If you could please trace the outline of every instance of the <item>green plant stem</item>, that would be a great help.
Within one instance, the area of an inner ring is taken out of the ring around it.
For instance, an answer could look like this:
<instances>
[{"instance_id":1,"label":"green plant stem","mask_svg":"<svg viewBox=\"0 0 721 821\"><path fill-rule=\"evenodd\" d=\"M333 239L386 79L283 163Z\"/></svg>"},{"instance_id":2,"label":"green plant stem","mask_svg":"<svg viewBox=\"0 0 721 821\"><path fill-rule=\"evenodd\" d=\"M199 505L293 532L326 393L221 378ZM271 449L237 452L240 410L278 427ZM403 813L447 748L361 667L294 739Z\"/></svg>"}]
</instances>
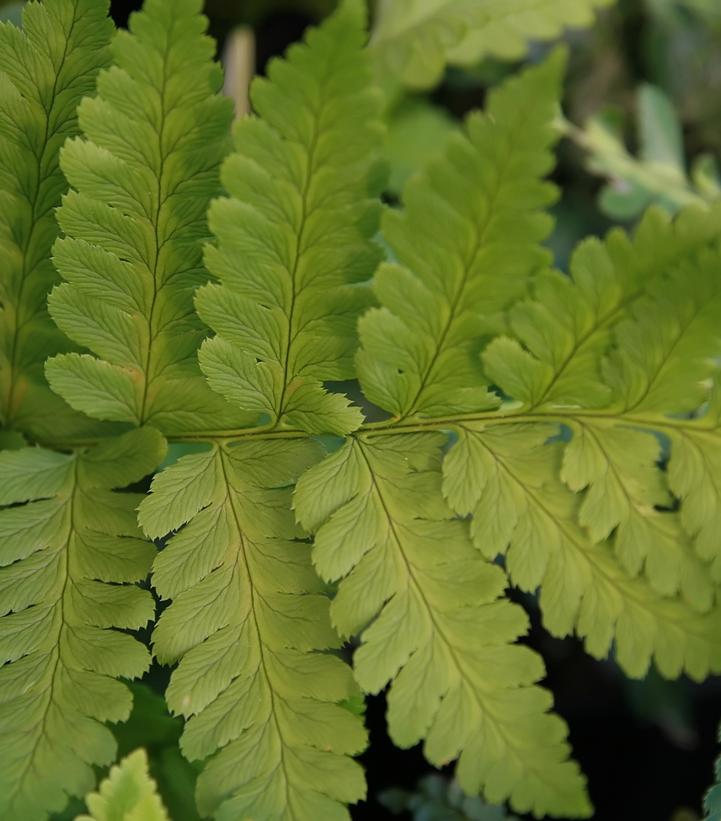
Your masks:
<instances>
[{"instance_id":1,"label":"green plant stem","mask_svg":"<svg viewBox=\"0 0 721 821\"><path fill-rule=\"evenodd\" d=\"M566 412L552 411L547 412L537 411L524 412L521 408L511 408L429 419L415 418L399 420L394 418L366 424L348 435L355 437L380 436L448 430L467 424L482 423L493 425L549 422L559 424L566 424L575 420L594 420L597 424L620 425L660 430L688 430L697 433L713 434L716 428L699 426L696 419L664 417L646 417L607 411L579 411L570 409ZM212 430L169 435L165 438L171 443L198 443L219 444L259 437L266 439L304 439L310 436L307 432L295 429L283 429L270 424L252 428L229 430ZM43 440L37 443L46 447L61 451L93 446L100 442L102 438L82 438L64 439L60 438L55 440Z\"/></svg>"}]
</instances>

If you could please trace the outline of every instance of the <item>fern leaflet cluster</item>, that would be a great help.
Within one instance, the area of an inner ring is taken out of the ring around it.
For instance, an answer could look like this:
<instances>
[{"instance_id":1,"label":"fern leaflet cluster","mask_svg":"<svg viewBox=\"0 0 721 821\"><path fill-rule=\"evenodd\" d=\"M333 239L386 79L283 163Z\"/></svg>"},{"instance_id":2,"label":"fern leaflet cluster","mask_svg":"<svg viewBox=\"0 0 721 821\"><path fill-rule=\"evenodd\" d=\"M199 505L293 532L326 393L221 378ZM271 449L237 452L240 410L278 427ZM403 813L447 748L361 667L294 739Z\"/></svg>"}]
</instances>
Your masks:
<instances>
[{"instance_id":1,"label":"fern leaflet cluster","mask_svg":"<svg viewBox=\"0 0 721 821\"><path fill-rule=\"evenodd\" d=\"M301 477L294 500L302 524L316 531L314 563L320 574L330 581L342 578L330 611L334 624L343 637L361 633L362 644L353 657L356 678L366 692L376 693L392 680L388 698L388 730L397 745L409 748L425 738L424 752L430 762L440 766L460 755L456 774L462 788L470 794L481 791L493 802L509 799L518 810L585 818L591 812L577 764L569 762L565 723L549 713L551 695L533 684L544 675L542 660L530 650L512 643L528 629L527 617L521 608L499 599L507 583L501 569L487 562L473 546L463 523L454 519L441 494L440 453L445 437L432 433L393 437L356 439Z\"/></svg>"},{"instance_id":2,"label":"fern leaflet cluster","mask_svg":"<svg viewBox=\"0 0 721 821\"><path fill-rule=\"evenodd\" d=\"M217 334L201 346L200 363L212 387L245 410L254 410L269 421L314 433L345 433L360 426L363 416L338 395L323 391L322 381L352 379L358 317L369 304L368 281L379 260L381 250L370 242L378 226L380 189L384 181L377 165L381 133L379 92L373 88L370 61L362 49L364 38L359 10L344 11L308 37L307 45L292 46L285 61L270 64L267 80L259 79L253 84L252 101L259 116L242 121L235 133L236 152L225 161L222 180L231 197L216 201L210 209L211 228L219 243L205 254L208 268L221 282L199 290L197 301L199 314Z\"/></svg>"},{"instance_id":3,"label":"fern leaflet cluster","mask_svg":"<svg viewBox=\"0 0 721 821\"><path fill-rule=\"evenodd\" d=\"M539 817L589 817L593 811L562 720L553 711L542 658L520 642L530 623L524 610L504 595L509 584L538 596L544 625L556 636L579 635L592 656L614 655L628 675L642 676L653 661L664 675L702 678L721 669L719 430L721 426L719 249L721 210L688 208L676 220L650 209L631 238L619 230L579 245L567 275L556 271L546 246L557 189L550 183L564 52L508 80L448 143L439 158L407 183L400 208L382 207L383 100L373 74L405 57L422 85L446 64L487 54L518 55L530 35L552 38L564 24L586 23L597 3L417 1L404 21L385 6L369 47L362 1L350 0L252 85L253 114L231 127L199 0L149 0L105 53L108 34L103 0L47 0L28 9L24 35L5 25L0 36L22 60L0 59L0 162L4 313L9 319L3 350L4 424L33 443L0 453L0 711L5 753L0 806L8 819L41 819L96 784L92 767L112 764L117 746L105 723L127 719L132 701L120 679L144 675L151 655L132 633L156 619L146 577L163 603L150 643L156 660L174 667L166 693L168 708L185 719L181 752L203 766L196 791L199 813L221 819L343 819L367 789L356 757L368 742L356 703L388 687L388 731L400 748L420 744L432 765L455 764L461 789ZM165 814L138 753L87 804L98 818L138 800L159 818ZM364 408L328 384L352 379L361 386ZM44 357L54 403L40 413L37 390L50 396L40 370ZM155 473L148 494L121 490ZM165 466L168 443L186 451ZM370 402L383 420L365 421Z\"/></svg>"},{"instance_id":4,"label":"fern leaflet cluster","mask_svg":"<svg viewBox=\"0 0 721 821\"><path fill-rule=\"evenodd\" d=\"M112 46L114 65L98 77L98 96L84 99L77 112L84 136L66 143L60 163L72 189L65 197L57 219L65 235L54 247L54 262L66 282L53 291L48 302L54 320L72 339L97 355L66 353L48 360L46 369L51 386L75 408L97 418L141 425L150 422L165 434L209 427L210 421L238 425L244 421L208 389L197 368L196 351L204 332L193 310L193 290L207 279L202 264L202 243L207 237L206 211L211 198L219 192L218 168L226 145L231 113L229 101L219 97L220 75L212 61L213 42L203 34L204 25L196 0L183 0L171 6L161 0L150 0L131 20L129 32L118 31ZM179 394L185 398L181 408L175 399Z\"/></svg>"},{"instance_id":5,"label":"fern leaflet cluster","mask_svg":"<svg viewBox=\"0 0 721 821\"><path fill-rule=\"evenodd\" d=\"M335 703L353 697L355 689L350 671L336 656L315 652L339 646L328 617L328 600L310 562L309 551L290 512L290 485L319 455L312 443L257 440L184 458L155 479L151 494L141 506L140 521L147 534L160 535L188 523L159 555L153 571L153 585L163 598L173 598L153 633L154 654L163 663L179 661L166 695L170 709L188 719L180 747L190 760L209 760L198 782L198 802L201 813L222 819L334 817L339 811L338 801L356 801L365 794L362 770L346 757L365 747L365 732L359 718Z\"/></svg>"}]
</instances>

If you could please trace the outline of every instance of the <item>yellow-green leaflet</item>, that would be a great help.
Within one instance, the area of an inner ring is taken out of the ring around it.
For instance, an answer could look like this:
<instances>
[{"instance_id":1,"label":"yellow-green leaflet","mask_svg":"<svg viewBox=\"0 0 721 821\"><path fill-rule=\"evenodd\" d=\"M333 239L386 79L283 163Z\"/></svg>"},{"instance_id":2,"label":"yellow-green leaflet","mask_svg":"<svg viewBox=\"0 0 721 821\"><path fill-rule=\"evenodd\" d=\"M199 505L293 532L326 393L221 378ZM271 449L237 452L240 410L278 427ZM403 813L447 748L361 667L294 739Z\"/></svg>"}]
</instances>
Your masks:
<instances>
[{"instance_id":1,"label":"yellow-green leaflet","mask_svg":"<svg viewBox=\"0 0 721 821\"><path fill-rule=\"evenodd\" d=\"M666 597L679 593L693 611L706 612L714 606L715 590L703 562L717 555L707 544L696 556L680 524L686 523L692 537L702 528L697 514L669 512L673 505L669 477L681 497L687 494L689 472L682 469L682 459L693 452L693 431L705 427L712 441L709 459L713 457L713 425L682 419L705 405L721 347L721 278L718 272L720 254L716 245L682 256L677 254L686 244L681 221L667 248L660 249L666 265L652 276L629 282L629 271L620 267L620 240L615 234L604 244L590 240L575 253L571 280L549 273L534 282L535 299L518 303L510 312L513 337L496 338L482 354L486 370L494 382L531 412L549 416L569 428L571 439L562 449L559 476L571 490L580 494L577 518L594 544L609 539L623 569L632 578L644 571L652 589ZM661 433L670 438L673 468L668 475L658 469L663 456ZM659 212L651 212L639 230L638 251L649 228L666 222ZM702 212L694 209L695 233L709 224ZM704 675L710 664L697 663L696 675ZM558 447L541 449L548 457Z\"/></svg>"},{"instance_id":2,"label":"yellow-green leaflet","mask_svg":"<svg viewBox=\"0 0 721 821\"><path fill-rule=\"evenodd\" d=\"M0 454L0 541L0 710L3 738L0 778L0 816L9 821L32 821L63 809L69 796L82 796L95 785L94 765L108 765L115 759L116 741L103 722L126 720L133 700L128 689L116 679L141 677L151 663L148 651L135 638L115 628L140 629L155 617L152 594L132 583L146 578L156 551L138 530L135 513L139 500L136 494L110 492L142 479L162 458L164 445L158 433L145 428L69 456L32 447Z\"/></svg>"},{"instance_id":3,"label":"yellow-green leaflet","mask_svg":"<svg viewBox=\"0 0 721 821\"><path fill-rule=\"evenodd\" d=\"M352 379L358 317L371 301L367 284L380 258L380 248L371 242L378 226L381 177L378 165L381 136L380 93L373 85L369 58L363 47L366 38L362 3L348 2L320 28L309 33L306 43L292 47L285 60L270 63L267 79L256 79L250 95L258 116L241 120L235 132L236 151L224 163L222 180L231 197L214 201L210 211L210 226L219 243L206 252L207 267L221 282L201 289L196 301L199 314L218 335L201 347L200 362L211 386L240 408L270 418L271 422L315 433L345 433L360 426L363 416L340 395L325 392L322 381Z\"/></svg>"},{"instance_id":4,"label":"yellow-green leaflet","mask_svg":"<svg viewBox=\"0 0 721 821\"><path fill-rule=\"evenodd\" d=\"M466 523L456 520L442 498L440 464L444 436L431 433L380 438L358 437L306 473L298 483L293 503L300 522L315 533L314 563L324 580L341 580L331 607L331 619L342 636L361 634L361 645L354 655L354 671L364 691L377 693L390 681L388 720L391 737L401 747L411 747L423 739L426 758L441 766L458 757L456 776L463 790L472 795L480 790L492 803L509 800L515 810L573 818L588 817L591 811L578 765L570 761L564 721L548 712L552 704L551 694L534 685L545 674L542 659L528 649L513 643L529 626L523 609L500 598L507 583L502 569L486 561L472 545Z\"/></svg>"},{"instance_id":5,"label":"yellow-green leaflet","mask_svg":"<svg viewBox=\"0 0 721 821\"><path fill-rule=\"evenodd\" d=\"M95 354L64 354L50 360L45 369L52 387L74 407L95 418L140 424L151 423L165 433L241 424L245 420L208 389L197 368L197 347L205 332L193 310L193 290L209 278L202 265L202 246L208 235L206 212L211 198L219 193L218 168L227 146L227 133L232 115L230 101L219 97L220 73L212 60L215 44L203 34L208 21L200 14L201 0L148 0L143 11L131 17L129 32L119 30L112 44L113 66L99 75L96 98L85 98L79 108L79 121L84 137L69 141L62 151L62 168L73 189L64 199L57 218L66 237L54 244L54 262L66 282L54 290L49 301L52 317L72 339Z\"/></svg>"},{"instance_id":6,"label":"yellow-green leaflet","mask_svg":"<svg viewBox=\"0 0 721 821\"><path fill-rule=\"evenodd\" d=\"M677 568L683 597L675 597L673 585L664 595L654 589L652 581L634 577L614 557L611 543L595 544L587 529L578 526L579 508L585 501L565 488L560 479L563 444L549 441L557 432L553 423L495 425L488 423L466 423L457 427L458 440L444 461L444 492L454 510L463 515L472 514L471 531L476 547L490 559L505 553L508 575L518 587L530 591L541 589L540 603L545 626L557 636L575 632L584 638L587 651L597 657L607 656L614 641L617 660L631 676L644 676L652 659L664 675L674 678L684 672L699 680L721 667L721 611L712 607L714 588L700 560L695 556L674 514L646 512L646 517L627 525L636 531L627 537L632 545L648 548L647 575L670 564ZM634 466L634 441L624 441L626 465ZM568 448L578 441L575 434ZM623 537L621 528L615 544Z\"/></svg>"},{"instance_id":7,"label":"yellow-green leaflet","mask_svg":"<svg viewBox=\"0 0 721 821\"><path fill-rule=\"evenodd\" d=\"M188 719L181 742L182 752L192 760L208 760L198 782L197 799L201 813L225 821L246 817L281 821L291 819L348 818L342 803L355 802L366 795L362 768L346 756L361 752L367 741L360 719L338 704L357 692L350 670L334 653L314 651L334 649L340 643L328 619L328 601L310 562L309 548L290 512L290 485L321 454L310 441L273 441L261 439L186 457L154 479L150 496L140 506L140 521L147 535L158 536L179 529L156 559L152 581L160 596L173 602L163 613L152 636L155 654L162 663L179 661L166 694L170 709Z\"/></svg>"},{"instance_id":8,"label":"yellow-green leaflet","mask_svg":"<svg viewBox=\"0 0 721 821\"><path fill-rule=\"evenodd\" d=\"M541 246L553 224L541 210L555 199L556 188L543 179L554 163L550 149L558 138L552 126L560 91L563 56L559 51L543 65L529 69L492 93L487 113L470 115L465 134L452 135L443 156L409 181L403 195L403 209L385 212L382 231L398 262L380 266L373 286L381 307L368 311L360 321L361 350L356 360L363 393L376 404L398 416L435 416L450 412L470 412L496 406L498 398L489 392L478 355L483 339L504 327L503 310L526 293L529 277L550 263L548 251Z\"/></svg>"},{"instance_id":9,"label":"yellow-green leaflet","mask_svg":"<svg viewBox=\"0 0 721 821\"><path fill-rule=\"evenodd\" d=\"M721 543L719 539L721 518L721 382L716 374L707 413L700 418L672 427L666 431L671 441L671 456L668 468L668 480L670 488L676 496L682 500L680 515L681 521L686 531L693 540L698 555L709 563L713 581L717 586L721 581Z\"/></svg>"},{"instance_id":10,"label":"yellow-green leaflet","mask_svg":"<svg viewBox=\"0 0 721 821\"><path fill-rule=\"evenodd\" d=\"M65 139L78 133L76 108L82 96L93 92L97 71L108 63L108 45L113 26L106 16L108 0L49 0L24 6L22 31L9 22L0 22L0 425L41 436L46 435L59 423L75 427L78 422L70 408L47 388L42 367L48 355L70 347L47 314L46 296L58 279L50 260L52 245L59 233L53 212L67 186L59 167L59 153Z\"/></svg>"},{"instance_id":11,"label":"yellow-green leaflet","mask_svg":"<svg viewBox=\"0 0 721 821\"><path fill-rule=\"evenodd\" d=\"M75 821L169 821L169 817L157 793L157 787L149 774L147 754L144 749L138 749L112 767L109 774L101 783L97 792L87 795L85 799L89 814L76 817Z\"/></svg>"}]
</instances>

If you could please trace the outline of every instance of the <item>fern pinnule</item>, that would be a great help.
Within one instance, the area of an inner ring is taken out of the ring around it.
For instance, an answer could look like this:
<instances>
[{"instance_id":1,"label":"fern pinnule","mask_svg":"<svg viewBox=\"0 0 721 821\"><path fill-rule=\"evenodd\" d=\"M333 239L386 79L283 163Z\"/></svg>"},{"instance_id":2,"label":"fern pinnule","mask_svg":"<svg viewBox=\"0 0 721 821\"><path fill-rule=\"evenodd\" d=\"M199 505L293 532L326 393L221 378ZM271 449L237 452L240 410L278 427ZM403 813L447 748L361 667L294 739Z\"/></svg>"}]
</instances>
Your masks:
<instances>
[{"instance_id":1,"label":"fern pinnule","mask_svg":"<svg viewBox=\"0 0 721 821\"><path fill-rule=\"evenodd\" d=\"M378 159L381 137L380 94L373 85L369 57L362 47L366 36L361 2L346 2L322 27L309 33L306 43L290 48L286 60L271 62L267 79L256 79L250 93L257 115L239 122L235 135L236 151L224 162L222 178L230 196L212 203L209 222L219 244L206 249L206 263L221 284L201 288L196 300L199 314L218 334L201 346L200 362L211 386L243 410L254 411L275 425L295 427L311 433L344 433L359 426L363 416L340 395L324 391L322 381L353 378L357 319L370 302L367 284L382 254L373 241L380 213L379 193L382 180Z\"/></svg>"},{"instance_id":2,"label":"fern pinnule","mask_svg":"<svg viewBox=\"0 0 721 821\"><path fill-rule=\"evenodd\" d=\"M196 349L205 332L193 309L193 292L209 278L202 264L202 246L208 235L206 212L210 199L219 192L218 168L227 146L232 111L230 101L219 97L220 73L212 60L215 44L203 33L208 23L200 13L201 0L180 0L171 5L161 0L147 0L143 10L131 16L129 32L120 31L112 44L113 66L99 75L97 97L84 99L78 111L83 137L70 141L62 151L62 166L73 190L65 198L57 216L65 237L55 244L54 262L66 282L54 290L49 301L52 317L71 338L95 354L64 354L49 360L45 368L52 387L74 407L96 418L138 424L150 423L166 433L240 425L249 422L209 390L197 368Z\"/></svg>"},{"instance_id":3,"label":"fern pinnule","mask_svg":"<svg viewBox=\"0 0 721 821\"><path fill-rule=\"evenodd\" d=\"M503 328L503 311L526 292L529 277L550 263L549 253L541 245L553 225L542 209L555 199L556 187L543 179L554 163L550 149L558 137L552 125L558 103L563 57L559 52L545 64L531 69L492 93L487 114L470 115L465 133L451 140L443 156L422 174L410 180L403 195L404 209L385 213L382 232L399 264L383 264L375 276L374 289L382 306L367 312L360 322L361 349L356 360L364 394L376 404L399 417L432 416L485 409L497 405L497 398L488 391L478 355L482 339Z\"/></svg>"}]
</instances>

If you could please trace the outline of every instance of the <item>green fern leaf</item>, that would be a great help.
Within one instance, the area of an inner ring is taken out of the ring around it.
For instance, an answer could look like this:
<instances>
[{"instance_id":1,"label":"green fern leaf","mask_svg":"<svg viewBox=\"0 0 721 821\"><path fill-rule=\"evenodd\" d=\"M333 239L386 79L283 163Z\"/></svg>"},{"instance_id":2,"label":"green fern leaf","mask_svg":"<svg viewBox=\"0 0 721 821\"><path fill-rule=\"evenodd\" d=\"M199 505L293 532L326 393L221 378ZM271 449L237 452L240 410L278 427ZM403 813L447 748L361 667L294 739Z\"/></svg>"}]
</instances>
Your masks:
<instances>
[{"instance_id":1,"label":"green fern leaf","mask_svg":"<svg viewBox=\"0 0 721 821\"><path fill-rule=\"evenodd\" d=\"M641 578L632 578L616 560L608 543L596 544L577 523L580 498L566 489L560 480L563 443L549 441L557 432L557 424L483 423L464 423L458 426L459 439L444 462L444 491L454 510L463 515L473 514L471 529L474 543L489 559L504 553L510 577L519 587L531 591L541 586L541 607L545 626L556 635L564 636L575 630L584 640L589 653L599 658L606 657L614 640L619 664L632 676L644 676L652 659L665 676L676 677L685 671L694 678L701 679L721 666L721 611L707 612L713 598L713 589L702 566L689 547L674 516L660 513L649 527L653 551L668 554L651 560L673 562L683 568L682 587L690 606L675 598L663 596Z\"/></svg>"},{"instance_id":2,"label":"green fern leaf","mask_svg":"<svg viewBox=\"0 0 721 821\"><path fill-rule=\"evenodd\" d=\"M100 784L99 791L88 795L85 799L89 814L78 816L74 821L169 821L167 813L157 792L157 786L149 774L147 755L144 749L138 749L123 759L119 764L112 767L109 774Z\"/></svg>"},{"instance_id":3,"label":"green fern leaf","mask_svg":"<svg viewBox=\"0 0 721 821\"><path fill-rule=\"evenodd\" d=\"M530 40L548 40L558 37L566 26L582 27L592 24L595 10L610 4L614 0L490 0L480 3L475 0L411 0L403 4L381 0L372 43L382 74L397 77L403 84L419 88L430 87L438 82L447 63L458 65L472 65L489 56L515 61L525 55Z\"/></svg>"},{"instance_id":4,"label":"green fern leaf","mask_svg":"<svg viewBox=\"0 0 721 821\"><path fill-rule=\"evenodd\" d=\"M401 266L381 266L375 287L382 307L365 314L360 325L359 371L365 395L396 416L383 427L423 420L420 426L452 429L459 437L444 463L444 492L456 514L473 516L471 531L474 543L488 559L504 553L512 582L531 592L540 587L545 625L561 636L577 630L593 655L606 656L615 640L620 662L631 675L643 675L652 658L669 677L685 670L698 679L718 668L721 659L714 585L703 560L710 558L708 546L695 553L681 525L689 519L667 510L674 504L667 478L657 467L663 454L657 431L675 430L673 418L702 407L719 350L719 289L714 250L719 230L718 210L689 210L671 225L663 212L650 211L631 242L622 232L613 232L605 243L587 241L574 256L571 278L546 270L535 206L544 202L544 188L537 178L546 168L558 63L550 62L500 90L483 125L499 144L488 142L476 165L485 175L466 191L471 158L463 164L463 177L447 160L410 183L403 212L389 217L384 231ZM495 181L496 201L483 200L481 245L473 221L466 227L457 216ZM503 309L509 307L507 333L494 339L480 357L484 333L504 328ZM489 381L512 400L494 413L498 398L482 386ZM519 136L525 141L516 161L499 162ZM535 127L519 127L514 118L530 110L536 112ZM498 182L497 166L513 169L507 193ZM516 191L530 184L535 198L519 206ZM478 255L474 267L465 263L469 249ZM447 157L470 157L452 146ZM568 443L557 441L565 429L573 435ZM701 530L698 522L689 525L692 538ZM522 299L530 280L533 299Z\"/></svg>"},{"instance_id":5,"label":"green fern leaf","mask_svg":"<svg viewBox=\"0 0 721 821\"><path fill-rule=\"evenodd\" d=\"M716 367L714 359L721 353L721 278L717 276L718 253L710 251L692 256L656 279L618 316L609 338L614 350L605 358L591 348L585 358L584 382L574 384L574 393L562 398L570 404L558 406L547 402L548 390L562 388L555 377L568 358L583 322L591 315L587 301L589 288L598 301L613 293L613 264L604 246L592 242L580 250L574 262L575 280L563 282L557 275L538 282L538 300L519 304L511 312L511 325L519 341L507 338L495 339L482 355L488 373L498 386L529 408L545 407L570 428L573 436L565 451L560 476L573 491L584 493L577 517L594 542L602 542L613 534L613 547L623 567L632 578L644 569L653 589L666 596L680 591L694 609L709 610L714 598L713 587L703 564L690 549L675 515L658 511L673 504L666 477L658 468L663 452L654 431L665 427L668 418L698 410L707 398L709 381ZM566 300L566 315L559 313L559 303ZM571 317L568 312L579 305L581 309Z\"/></svg>"},{"instance_id":6,"label":"green fern leaf","mask_svg":"<svg viewBox=\"0 0 721 821\"><path fill-rule=\"evenodd\" d=\"M516 350L513 355L522 358L533 371L537 387L523 395L513 393L533 411L553 409L566 406L605 407L611 400L611 390L602 373L601 365L604 355L612 345L614 329L628 313L664 276L705 248L716 243L721 235L721 206L708 211L697 208L686 208L674 222L661 209L649 209L631 239L620 229L613 230L603 243L593 239L583 242L572 258L570 278L554 274L534 279L535 300L517 305L511 315L511 326L515 334L534 355L535 364ZM487 364L493 357L493 348L484 353ZM508 343L502 341L505 356L509 349Z\"/></svg>"},{"instance_id":7,"label":"green fern leaf","mask_svg":"<svg viewBox=\"0 0 721 821\"><path fill-rule=\"evenodd\" d=\"M0 326L0 423L42 437L62 427L70 429L77 421L67 406L48 389L42 369L46 355L67 349L68 344L47 315L46 298L57 278L50 261L51 247L59 231L53 214L67 185L59 168L59 151L65 139L77 133L76 107L82 96L92 92L98 70L108 62L108 44L113 24L106 18L107 0L47 0L25 6L22 31L7 21L0 24L0 259Z\"/></svg>"},{"instance_id":8,"label":"green fern leaf","mask_svg":"<svg viewBox=\"0 0 721 821\"><path fill-rule=\"evenodd\" d=\"M235 135L237 152L225 162L222 178L231 196L212 203L209 222L219 244L206 250L207 267L222 283L201 288L196 303L200 315L218 334L202 346L199 360L211 386L239 407L284 425L315 433L344 433L359 427L363 416L340 395L326 393L322 381L352 379L358 315L369 305L368 281L380 257L380 249L371 243L378 224L380 182L377 163L381 134L379 92L373 88L369 58L363 48L365 37L361 2L348 2L320 28L309 33L306 44L291 47L286 60L272 62L266 79L256 79L250 96L258 116L241 120Z\"/></svg>"},{"instance_id":9,"label":"green fern leaf","mask_svg":"<svg viewBox=\"0 0 721 821\"><path fill-rule=\"evenodd\" d=\"M53 260L66 282L54 290L48 303L54 320L73 340L97 355L66 353L50 360L45 369L52 387L74 407L96 418L140 424L149 422L166 433L238 425L242 418L207 388L196 364L196 350L204 332L193 311L193 290L209 278L202 265L202 245L207 236L206 210L211 198L219 192L218 167L226 149L231 113L230 102L219 97L220 75L212 60L214 45L203 33L207 22L199 13L201 0L181 0L171 5L161 0L148 0L143 11L131 17L130 32L120 31L112 45L113 67L98 77L98 97L84 99L79 109L79 122L85 137L70 141L62 151L62 168L74 190L65 197L57 218L66 236L55 244ZM183 407L179 409L176 396L183 395Z\"/></svg>"},{"instance_id":10,"label":"green fern leaf","mask_svg":"<svg viewBox=\"0 0 721 821\"><path fill-rule=\"evenodd\" d=\"M112 487L124 487L152 471L163 455L164 442L156 432L145 428L75 454L59 454L32 447L0 454L0 504L10 506L0 509L0 593L3 614L0 620L0 712L2 716L4 760L0 778L0 814L4 819L26 821L45 818L47 811L61 811L68 796L85 794L96 783L92 765L109 765L115 758L115 741L103 721L123 721L131 709L131 692L115 679L142 676L150 662L148 651L131 636L114 628L139 629L154 617L154 603L149 592L129 583L146 578L156 550L139 533L134 512L139 500L134 493L110 493Z\"/></svg>"},{"instance_id":11,"label":"green fern leaf","mask_svg":"<svg viewBox=\"0 0 721 821\"><path fill-rule=\"evenodd\" d=\"M398 746L409 747L424 739L427 759L440 767L459 756L456 777L466 794L481 792L493 803L508 799L517 811L577 818L591 815L583 779L576 764L568 760L565 723L550 713L551 695L534 684L544 675L543 662L531 650L512 643L528 629L527 617L520 607L499 599L507 583L501 569L485 561L471 544L465 523L455 520L440 496L442 434L429 434L355 438L300 479L295 494L295 509L302 524L316 533L313 561L321 576L328 581L341 580L330 610L333 623L344 637L361 632L361 645L353 657L356 678L366 692L376 693L390 681L388 718L390 735Z\"/></svg>"},{"instance_id":12,"label":"green fern leaf","mask_svg":"<svg viewBox=\"0 0 721 821\"><path fill-rule=\"evenodd\" d=\"M313 652L337 647L338 641L328 619L328 602L310 563L309 550L290 512L290 484L320 454L311 441L255 439L185 457L154 479L150 496L140 506L140 520L147 535L158 536L177 530L155 562L153 580L160 597L173 600L160 619L153 635L155 654L162 663L180 661L165 696L172 711L188 718L180 746L189 759L209 759L198 781L197 801L201 814L221 819L291 819L348 818L341 804L359 800L366 794L362 771L348 756L363 749L366 736L359 718L338 704L356 692L349 669L334 654Z\"/></svg>"},{"instance_id":13,"label":"green fern leaf","mask_svg":"<svg viewBox=\"0 0 721 821\"><path fill-rule=\"evenodd\" d=\"M484 335L503 327L502 311L526 292L528 277L549 263L549 254L539 245L548 235L552 222L539 210L554 200L555 188L541 179L553 164L549 150L556 138L552 123L557 105L563 58L559 53L542 66L530 69L492 94L487 114L470 116L466 135L452 137L444 158L410 181L405 191L403 212L387 211L383 221L383 234L400 264L383 264L376 275L375 290L382 307L365 313L360 324L362 348L356 362L365 395L373 402L400 417L474 411L498 404L486 387L478 355Z\"/></svg>"}]
</instances>

